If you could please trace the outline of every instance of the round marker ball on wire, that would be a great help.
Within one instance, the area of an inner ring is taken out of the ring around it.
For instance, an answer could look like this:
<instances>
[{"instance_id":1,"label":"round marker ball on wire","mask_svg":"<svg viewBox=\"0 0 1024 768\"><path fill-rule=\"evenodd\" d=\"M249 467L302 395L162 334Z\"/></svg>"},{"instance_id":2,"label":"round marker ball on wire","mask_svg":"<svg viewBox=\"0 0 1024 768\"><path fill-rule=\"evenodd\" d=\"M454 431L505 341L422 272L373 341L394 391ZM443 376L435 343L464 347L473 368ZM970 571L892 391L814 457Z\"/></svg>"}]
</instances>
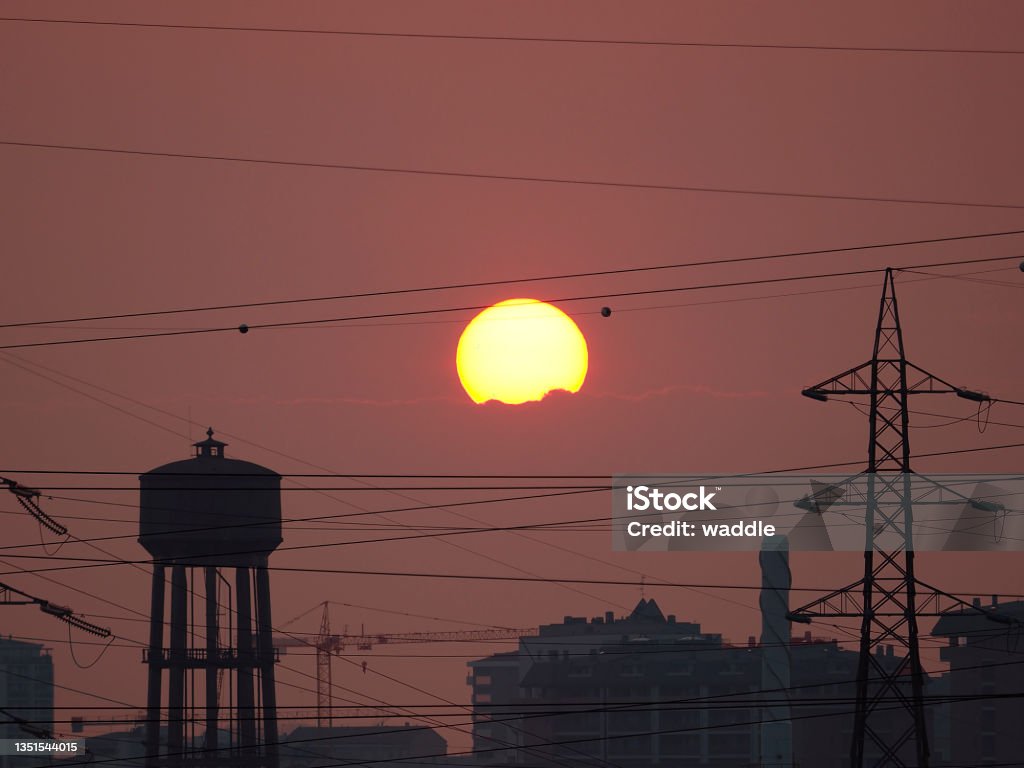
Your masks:
<instances>
[{"instance_id":1,"label":"round marker ball on wire","mask_svg":"<svg viewBox=\"0 0 1024 768\"><path fill-rule=\"evenodd\" d=\"M249 329L248 325L244 323L239 325L238 329L241 334L245 334L248 333Z\"/></svg>"},{"instance_id":2,"label":"round marker ball on wire","mask_svg":"<svg viewBox=\"0 0 1024 768\"><path fill-rule=\"evenodd\" d=\"M601 308L601 315L606 318L610 316L612 312L611 308L607 306Z\"/></svg>"}]
</instances>

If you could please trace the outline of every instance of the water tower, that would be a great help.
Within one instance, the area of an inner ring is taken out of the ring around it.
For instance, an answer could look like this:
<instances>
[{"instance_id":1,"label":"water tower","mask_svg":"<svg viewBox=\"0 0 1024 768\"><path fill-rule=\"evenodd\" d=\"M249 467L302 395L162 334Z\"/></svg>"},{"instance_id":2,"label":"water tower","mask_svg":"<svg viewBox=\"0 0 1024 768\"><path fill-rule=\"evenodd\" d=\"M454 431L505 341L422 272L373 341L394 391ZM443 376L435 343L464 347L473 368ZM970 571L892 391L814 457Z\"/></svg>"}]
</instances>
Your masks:
<instances>
[{"instance_id":1,"label":"water tower","mask_svg":"<svg viewBox=\"0 0 1024 768\"><path fill-rule=\"evenodd\" d=\"M152 594L149 646L143 657L148 669L146 768L181 768L185 766L243 766L278 768L274 665L277 660L271 641L272 626L267 556L281 543L280 475L262 466L225 457L225 443L215 440L211 428L206 439L195 444L192 458L163 465L140 476L140 542L153 557ZM162 691L165 669L168 682L165 706ZM166 747L160 746L166 728ZM205 736L198 731L205 722Z\"/></svg>"}]
</instances>

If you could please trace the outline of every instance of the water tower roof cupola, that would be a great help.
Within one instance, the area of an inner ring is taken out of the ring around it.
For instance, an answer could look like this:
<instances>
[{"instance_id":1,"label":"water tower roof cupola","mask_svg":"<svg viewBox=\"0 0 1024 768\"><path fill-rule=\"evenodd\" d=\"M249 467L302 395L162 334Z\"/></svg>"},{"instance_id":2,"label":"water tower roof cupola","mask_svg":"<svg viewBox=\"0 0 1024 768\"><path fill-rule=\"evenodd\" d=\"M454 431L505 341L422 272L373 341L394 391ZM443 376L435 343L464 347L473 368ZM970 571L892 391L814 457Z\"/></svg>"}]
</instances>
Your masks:
<instances>
[{"instance_id":1,"label":"water tower roof cupola","mask_svg":"<svg viewBox=\"0 0 1024 768\"><path fill-rule=\"evenodd\" d=\"M216 458L224 458L224 449L227 444L213 438L214 431L211 426L207 431L207 439L193 444L195 451L195 458L202 458L209 457Z\"/></svg>"},{"instance_id":2,"label":"water tower roof cupola","mask_svg":"<svg viewBox=\"0 0 1024 768\"><path fill-rule=\"evenodd\" d=\"M234 567L259 565L281 542L281 476L272 470L254 463L224 456L226 443L215 439L211 427L205 440L194 443L192 457L162 465L140 475L139 541L154 558L196 565Z\"/></svg>"}]
</instances>

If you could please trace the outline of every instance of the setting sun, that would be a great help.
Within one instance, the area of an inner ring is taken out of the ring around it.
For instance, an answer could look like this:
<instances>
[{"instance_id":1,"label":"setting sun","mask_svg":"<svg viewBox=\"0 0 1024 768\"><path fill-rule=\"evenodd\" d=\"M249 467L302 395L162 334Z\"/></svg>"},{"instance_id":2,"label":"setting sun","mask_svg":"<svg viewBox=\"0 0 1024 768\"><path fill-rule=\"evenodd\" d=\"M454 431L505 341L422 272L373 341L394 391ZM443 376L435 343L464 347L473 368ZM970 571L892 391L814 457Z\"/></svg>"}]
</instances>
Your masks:
<instances>
[{"instance_id":1,"label":"setting sun","mask_svg":"<svg viewBox=\"0 0 1024 768\"><path fill-rule=\"evenodd\" d=\"M456 363L461 383L472 400L479 404L493 399L508 404L538 401L553 390L579 391L585 379L588 367L588 352L585 338L572 319L554 306L534 299L517 298L500 302L481 312L465 328L458 345Z\"/></svg>"}]
</instances>

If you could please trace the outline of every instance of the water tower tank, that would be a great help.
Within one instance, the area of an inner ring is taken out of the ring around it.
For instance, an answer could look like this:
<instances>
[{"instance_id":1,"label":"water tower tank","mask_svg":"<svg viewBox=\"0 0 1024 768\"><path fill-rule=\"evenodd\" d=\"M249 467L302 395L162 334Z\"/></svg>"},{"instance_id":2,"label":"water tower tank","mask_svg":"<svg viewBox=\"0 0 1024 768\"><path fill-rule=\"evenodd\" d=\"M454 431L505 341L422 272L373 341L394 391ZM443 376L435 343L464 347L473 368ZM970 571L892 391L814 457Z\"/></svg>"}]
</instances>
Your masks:
<instances>
[{"instance_id":1,"label":"water tower tank","mask_svg":"<svg viewBox=\"0 0 1024 768\"><path fill-rule=\"evenodd\" d=\"M257 564L281 543L280 475L267 468L250 462L226 458L224 451L226 444L214 439L211 428L205 440L194 444L195 452L192 458L163 465L140 476L140 542L155 559L176 561L184 564L235 567Z\"/></svg>"}]
</instances>

